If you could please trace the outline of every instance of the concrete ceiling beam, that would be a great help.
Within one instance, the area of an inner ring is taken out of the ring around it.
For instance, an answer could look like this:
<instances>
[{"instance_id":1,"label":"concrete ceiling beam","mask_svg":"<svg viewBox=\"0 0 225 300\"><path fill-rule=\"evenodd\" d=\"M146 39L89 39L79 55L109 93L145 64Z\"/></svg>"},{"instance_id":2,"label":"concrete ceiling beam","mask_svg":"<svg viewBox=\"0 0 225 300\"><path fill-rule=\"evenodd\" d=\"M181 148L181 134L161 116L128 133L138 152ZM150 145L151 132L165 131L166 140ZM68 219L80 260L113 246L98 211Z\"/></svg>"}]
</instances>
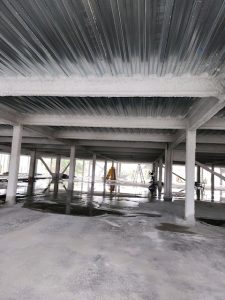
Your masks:
<instances>
[{"instance_id":1,"label":"concrete ceiling beam","mask_svg":"<svg viewBox=\"0 0 225 300\"><path fill-rule=\"evenodd\" d=\"M55 115L43 114L25 114L21 121L23 125L53 126L83 127L110 128L140 128L163 129L185 129L185 121L181 119L177 118L163 118L133 116L98 116L84 115L80 115L72 114L74 115L62 114Z\"/></svg>"},{"instance_id":2,"label":"concrete ceiling beam","mask_svg":"<svg viewBox=\"0 0 225 300\"><path fill-rule=\"evenodd\" d=\"M0 83L0 96L75 96L106 97L131 97L139 97L143 96L150 97L202 97L215 96L220 93L222 88L219 82L212 77L192 76L187 76L171 77L167 76L159 77L151 76L153 77L131 76L133 77L120 76L114 77L110 76L96 77L77 77L44 77L33 77L1 78Z\"/></svg>"}]
</instances>

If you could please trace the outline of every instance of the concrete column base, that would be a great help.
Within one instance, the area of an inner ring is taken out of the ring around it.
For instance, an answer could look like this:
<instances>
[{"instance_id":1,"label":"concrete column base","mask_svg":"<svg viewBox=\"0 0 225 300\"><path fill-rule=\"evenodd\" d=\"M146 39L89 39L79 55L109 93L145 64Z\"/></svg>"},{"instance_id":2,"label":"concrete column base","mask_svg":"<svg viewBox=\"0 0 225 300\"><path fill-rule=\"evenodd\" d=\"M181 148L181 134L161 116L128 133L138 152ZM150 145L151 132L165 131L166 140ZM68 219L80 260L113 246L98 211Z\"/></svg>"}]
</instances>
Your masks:
<instances>
[{"instance_id":1,"label":"concrete column base","mask_svg":"<svg viewBox=\"0 0 225 300\"><path fill-rule=\"evenodd\" d=\"M172 198L174 197L171 196L164 196L164 201L167 202L172 202Z\"/></svg>"},{"instance_id":2,"label":"concrete column base","mask_svg":"<svg viewBox=\"0 0 225 300\"><path fill-rule=\"evenodd\" d=\"M16 204L16 196L13 196L7 195L6 204L7 206L11 206L15 204Z\"/></svg>"},{"instance_id":3,"label":"concrete column base","mask_svg":"<svg viewBox=\"0 0 225 300\"><path fill-rule=\"evenodd\" d=\"M194 216L187 216L189 217L185 217L185 220L188 226L194 226L196 221Z\"/></svg>"}]
</instances>

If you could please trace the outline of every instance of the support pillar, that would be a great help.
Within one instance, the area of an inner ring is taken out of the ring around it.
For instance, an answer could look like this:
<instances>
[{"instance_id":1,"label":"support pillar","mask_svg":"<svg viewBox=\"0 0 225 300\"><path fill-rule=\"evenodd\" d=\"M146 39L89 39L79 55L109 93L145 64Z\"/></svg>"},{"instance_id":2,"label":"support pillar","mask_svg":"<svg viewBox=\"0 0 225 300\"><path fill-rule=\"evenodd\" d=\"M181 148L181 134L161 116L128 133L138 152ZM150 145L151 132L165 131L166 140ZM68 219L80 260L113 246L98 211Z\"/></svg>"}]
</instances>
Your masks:
<instances>
[{"instance_id":1,"label":"support pillar","mask_svg":"<svg viewBox=\"0 0 225 300\"><path fill-rule=\"evenodd\" d=\"M201 170L200 166L197 166L197 185L199 188L199 186L201 182ZM199 201L201 197L201 190L198 188L197 189L197 193L196 191L197 196L197 200Z\"/></svg>"},{"instance_id":2,"label":"support pillar","mask_svg":"<svg viewBox=\"0 0 225 300\"><path fill-rule=\"evenodd\" d=\"M107 169L107 160L105 160L104 165L104 171L103 186L103 195L105 198L106 192L106 183Z\"/></svg>"},{"instance_id":3,"label":"support pillar","mask_svg":"<svg viewBox=\"0 0 225 300\"><path fill-rule=\"evenodd\" d=\"M36 163L36 151L31 151L30 156L30 164L29 169L28 184L28 188L27 193L30 197L33 193L33 190L35 177Z\"/></svg>"},{"instance_id":4,"label":"support pillar","mask_svg":"<svg viewBox=\"0 0 225 300\"><path fill-rule=\"evenodd\" d=\"M70 163L69 174L68 185L68 189L67 187L68 194L72 194L73 193L74 183L75 167L76 162L75 161L75 145L73 145L72 147L71 145L70 154Z\"/></svg>"},{"instance_id":5,"label":"support pillar","mask_svg":"<svg viewBox=\"0 0 225 300\"><path fill-rule=\"evenodd\" d=\"M120 182L118 182L119 177L120 179L121 173L121 162L118 163L117 178L118 190L118 194L120 194L120 186L121 188Z\"/></svg>"},{"instance_id":6,"label":"support pillar","mask_svg":"<svg viewBox=\"0 0 225 300\"><path fill-rule=\"evenodd\" d=\"M157 162L159 161L155 162L155 172L154 170L155 174L155 181L158 181L158 172L159 166L159 162Z\"/></svg>"},{"instance_id":7,"label":"support pillar","mask_svg":"<svg viewBox=\"0 0 225 300\"><path fill-rule=\"evenodd\" d=\"M221 177L220 179L220 202L222 202L222 197L223 193L221 187L222 189L222 185L223 183ZM222 170L220 167L220 173L222 176Z\"/></svg>"},{"instance_id":8,"label":"support pillar","mask_svg":"<svg viewBox=\"0 0 225 300\"><path fill-rule=\"evenodd\" d=\"M159 163L158 178L158 195L159 199L161 198L162 188L162 171L163 165L162 158L160 158Z\"/></svg>"},{"instance_id":9,"label":"support pillar","mask_svg":"<svg viewBox=\"0 0 225 300\"><path fill-rule=\"evenodd\" d=\"M94 193L95 176L96 162L96 154L93 154L93 158L92 169L92 173L91 188L91 195L95 194Z\"/></svg>"},{"instance_id":10,"label":"support pillar","mask_svg":"<svg viewBox=\"0 0 225 300\"><path fill-rule=\"evenodd\" d=\"M56 156L56 161L55 172L54 176L56 180L59 180L60 172L60 170L61 156L59 155Z\"/></svg>"},{"instance_id":11,"label":"support pillar","mask_svg":"<svg viewBox=\"0 0 225 300\"><path fill-rule=\"evenodd\" d=\"M211 173L211 201L214 202L214 197L215 183L214 181L215 177L213 173ZM212 170L214 173L214 166L212 163Z\"/></svg>"},{"instance_id":12,"label":"support pillar","mask_svg":"<svg viewBox=\"0 0 225 300\"><path fill-rule=\"evenodd\" d=\"M13 127L13 133L11 151L9 170L8 182L6 196L6 202L10 205L15 204L16 202L16 196L18 177L20 159L21 145L23 128L21 125L17 125Z\"/></svg>"},{"instance_id":13,"label":"support pillar","mask_svg":"<svg viewBox=\"0 0 225 300\"><path fill-rule=\"evenodd\" d=\"M58 183L60 175L60 167L61 157L62 156L58 155L56 157L56 163L54 177L54 183L53 198L56 199L57 199L58 195L58 184L60 183Z\"/></svg>"},{"instance_id":14,"label":"support pillar","mask_svg":"<svg viewBox=\"0 0 225 300\"><path fill-rule=\"evenodd\" d=\"M167 147L166 151L165 149L165 166L164 183L164 201L172 201L172 171L173 155L173 151L170 147Z\"/></svg>"},{"instance_id":15,"label":"support pillar","mask_svg":"<svg viewBox=\"0 0 225 300\"><path fill-rule=\"evenodd\" d=\"M84 178L85 164L85 160L83 160L82 169L82 176L81 189L81 195L83 191Z\"/></svg>"},{"instance_id":16,"label":"support pillar","mask_svg":"<svg viewBox=\"0 0 225 300\"><path fill-rule=\"evenodd\" d=\"M195 204L194 197L195 189L194 191L195 177L195 159L196 139L196 131L192 131L188 130L186 132L186 189L185 210L185 219L192 224L193 223L195 222Z\"/></svg>"}]
</instances>

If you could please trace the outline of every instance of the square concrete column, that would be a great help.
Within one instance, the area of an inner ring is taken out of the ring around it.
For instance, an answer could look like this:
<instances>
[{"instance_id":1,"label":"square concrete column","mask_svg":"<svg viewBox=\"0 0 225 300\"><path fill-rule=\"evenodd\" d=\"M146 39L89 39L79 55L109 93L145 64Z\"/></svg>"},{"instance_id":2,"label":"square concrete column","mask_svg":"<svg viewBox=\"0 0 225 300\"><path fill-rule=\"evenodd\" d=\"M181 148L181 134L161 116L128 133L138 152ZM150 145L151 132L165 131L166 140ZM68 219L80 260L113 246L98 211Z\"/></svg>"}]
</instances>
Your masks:
<instances>
[{"instance_id":1,"label":"square concrete column","mask_svg":"<svg viewBox=\"0 0 225 300\"><path fill-rule=\"evenodd\" d=\"M106 192L106 183L107 169L107 160L105 160L104 165L104 171L103 186L103 196L105 196Z\"/></svg>"},{"instance_id":2,"label":"square concrete column","mask_svg":"<svg viewBox=\"0 0 225 300\"><path fill-rule=\"evenodd\" d=\"M70 165L69 171L69 175L67 191L67 195L66 210L66 214L70 214L70 210L71 202L73 195L74 183L75 169L76 165L75 154L75 145L72 145L70 151L70 162L69 167Z\"/></svg>"},{"instance_id":3,"label":"square concrete column","mask_svg":"<svg viewBox=\"0 0 225 300\"><path fill-rule=\"evenodd\" d=\"M199 166L197 166L197 179L198 187L200 185L201 181L201 167ZM200 200L201 196L201 190L198 188L196 192L197 196L197 200Z\"/></svg>"},{"instance_id":4,"label":"square concrete column","mask_svg":"<svg viewBox=\"0 0 225 300\"><path fill-rule=\"evenodd\" d=\"M54 175L56 180L58 180L60 176L60 169L61 157L62 156L58 155L57 154L56 159L55 174Z\"/></svg>"},{"instance_id":5,"label":"square concrete column","mask_svg":"<svg viewBox=\"0 0 225 300\"><path fill-rule=\"evenodd\" d=\"M28 183L28 188L27 193L30 197L32 195L33 191L34 180L36 167L36 151L31 151L30 156L30 164L29 168Z\"/></svg>"},{"instance_id":6,"label":"square concrete column","mask_svg":"<svg viewBox=\"0 0 225 300\"><path fill-rule=\"evenodd\" d=\"M121 175L121 162L119 162L117 168L118 168L117 173L117 181L120 177ZM120 193L120 182L118 182L118 193Z\"/></svg>"},{"instance_id":7,"label":"square concrete column","mask_svg":"<svg viewBox=\"0 0 225 300\"><path fill-rule=\"evenodd\" d=\"M196 130L192 131L188 130L186 132L186 189L185 210L185 218L188 222L193 223L195 222L195 203L194 199L195 189L194 187L195 183L195 160L196 140Z\"/></svg>"},{"instance_id":8,"label":"square concrete column","mask_svg":"<svg viewBox=\"0 0 225 300\"><path fill-rule=\"evenodd\" d=\"M173 150L168 146L166 150L165 148L165 166L164 183L164 201L172 201L172 172L173 154Z\"/></svg>"},{"instance_id":9,"label":"square concrete column","mask_svg":"<svg viewBox=\"0 0 225 300\"><path fill-rule=\"evenodd\" d=\"M213 173L211 173L211 201L214 202L214 195L215 185L214 181L215 177ZM212 163L212 168L211 168L213 172L214 170L214 166Z\"/></svg>"},{"instance_id":10,"label":"square concrete column","mask_svg":"<svg viewBox=\"0 0 225 300\"><path fill-rule=\"evenodd\" d=\"M91 187L91 195L95 194L94 193L95 176L96 162L96 154L93 154L92 170L92 174Z\"/></svg>"},{"instance_id":11,"label":"square concrete column","mask_svg":"<svg viewBox=\"0 0 225 300\"><path fill-rule=\"evenodd\" d=\"M83 160L82 167L82 176L81 189L81 194L83 192L83 188L84 178L85 164L85 160Z\"/></svg>"},{"instance_id":12,"label":"square concrete column","mask_svg":"<svg viewBox=\"0 0 225 300\"><path fill-rule=\"evenodd\" d=\"M34 180L35 173L36 163L36 151L31 151L30 154L30 161L29 172L29 176L28 178L29 182Z\"/></svg>"},{"instance_id":13,"label":"square concrete column","mask_svg":"<svg viewBox=\"0 0 225 300\"><path fill-rule=\"evenodd\" d=\"M69 174L68 185L68 189L67 189L69 193L72 193L73 192L74 184L75 168L76 163L75 158L75 145L73 145L72 147L71 145L70 154L70 163Z\"/></svg>"},{"instance_id":14,"label":"square concrete column","mask_svg":"<svg viewBox=\"0 0 225 300\"><path fill-rule=\"evenodd\" d=\"M10 205L15 204L16 200L16 195L18 178L19 166L20 161L21 145L23 128L21 125L17 125L13 127L13 133L11 151L9 170L8 182L6 196L6 202Z\"/></svg>"},{"instance_id":15,"label":"square concrete column","mask_svg":"<svg viewBox=\"0 0 225 300\"><path fill-rule=\"evenodd\" d=\"M159 163L157 160L155 163L155 168L154 166L155 170L154 169L155 176L155 181L158 181L158 175L159 169L158 171L159 167Z\"/></svg>"},{"instance_id":16,"label":"square concrete column","mask_svg":"<svg viewBox=\"0 0 225 300\"><path fill-rule=\"evenodd\" d=\"M163 164L162 159L161 157L159 161L158 176L158 194L159 198L161 197L162 187L162 172Z\"/></svg>"},{"instance_id":17,"label":"square concrete column","mask_svg":"<svg viewBox=\"0 0 225 300\"><path fill-rule=\"evenodd\" d=\"M54 181L54 185L53 198L56 199L57 199L58 195L58 187L60 175L60 169L61 157L62 156L58 155L56 157L56 163L54 176L53 181Z\"/></svg>"}]
</instances>

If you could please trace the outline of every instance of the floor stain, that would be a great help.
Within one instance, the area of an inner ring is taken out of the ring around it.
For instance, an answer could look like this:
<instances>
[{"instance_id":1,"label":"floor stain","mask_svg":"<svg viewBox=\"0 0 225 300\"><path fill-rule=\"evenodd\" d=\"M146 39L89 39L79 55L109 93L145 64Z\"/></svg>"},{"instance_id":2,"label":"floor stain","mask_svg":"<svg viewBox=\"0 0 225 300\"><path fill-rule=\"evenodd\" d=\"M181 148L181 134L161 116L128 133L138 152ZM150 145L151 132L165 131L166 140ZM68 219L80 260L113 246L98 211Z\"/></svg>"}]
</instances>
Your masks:
<instances>
[{"instance_id":1,"label":"floor stain","mask_svg":"<svg viewBox=\"0 0 225 300\"><path fill-rule=\"evenodd\" d=\"M43 201L33 202L26 201L23 206L23 207L44 212L47 212L61 214L75 215L92 217L107 214L118 215L116 216L131 217L143 216L152 217L161 217L161 214L160 214L156 212L148 213L150 212L144 212L132 211L124 209L115 209L99 207L95 207L92 203L79 205L79 204L68 205L64 203L57 203L53 202L53 203Z\"/></svg>"},{"instance_id":2,"label":"floor stain","mask_svg":"<svg viewBox=\"0 0 225 300\"><path fill-rule=\"evenodd\" d=\"M225 220L218 220L212 219L202 218L198 218L198 220L204 223L206 223L210 225L221 227L225 227Z\"/></svg>"},{"instance_id":3,"label":"floor stain","mask_svg":"<svg viewBox=\"0 0 225 300\"><path fill-rule=\"evenodd\" d=\"M155 226L155 228L161 231L166 231L178 233L192 234L196 234L188 229L190 228L188 227L179 225L170 223L162 223L159 225Z\"/></svg>"}]
</instances>

